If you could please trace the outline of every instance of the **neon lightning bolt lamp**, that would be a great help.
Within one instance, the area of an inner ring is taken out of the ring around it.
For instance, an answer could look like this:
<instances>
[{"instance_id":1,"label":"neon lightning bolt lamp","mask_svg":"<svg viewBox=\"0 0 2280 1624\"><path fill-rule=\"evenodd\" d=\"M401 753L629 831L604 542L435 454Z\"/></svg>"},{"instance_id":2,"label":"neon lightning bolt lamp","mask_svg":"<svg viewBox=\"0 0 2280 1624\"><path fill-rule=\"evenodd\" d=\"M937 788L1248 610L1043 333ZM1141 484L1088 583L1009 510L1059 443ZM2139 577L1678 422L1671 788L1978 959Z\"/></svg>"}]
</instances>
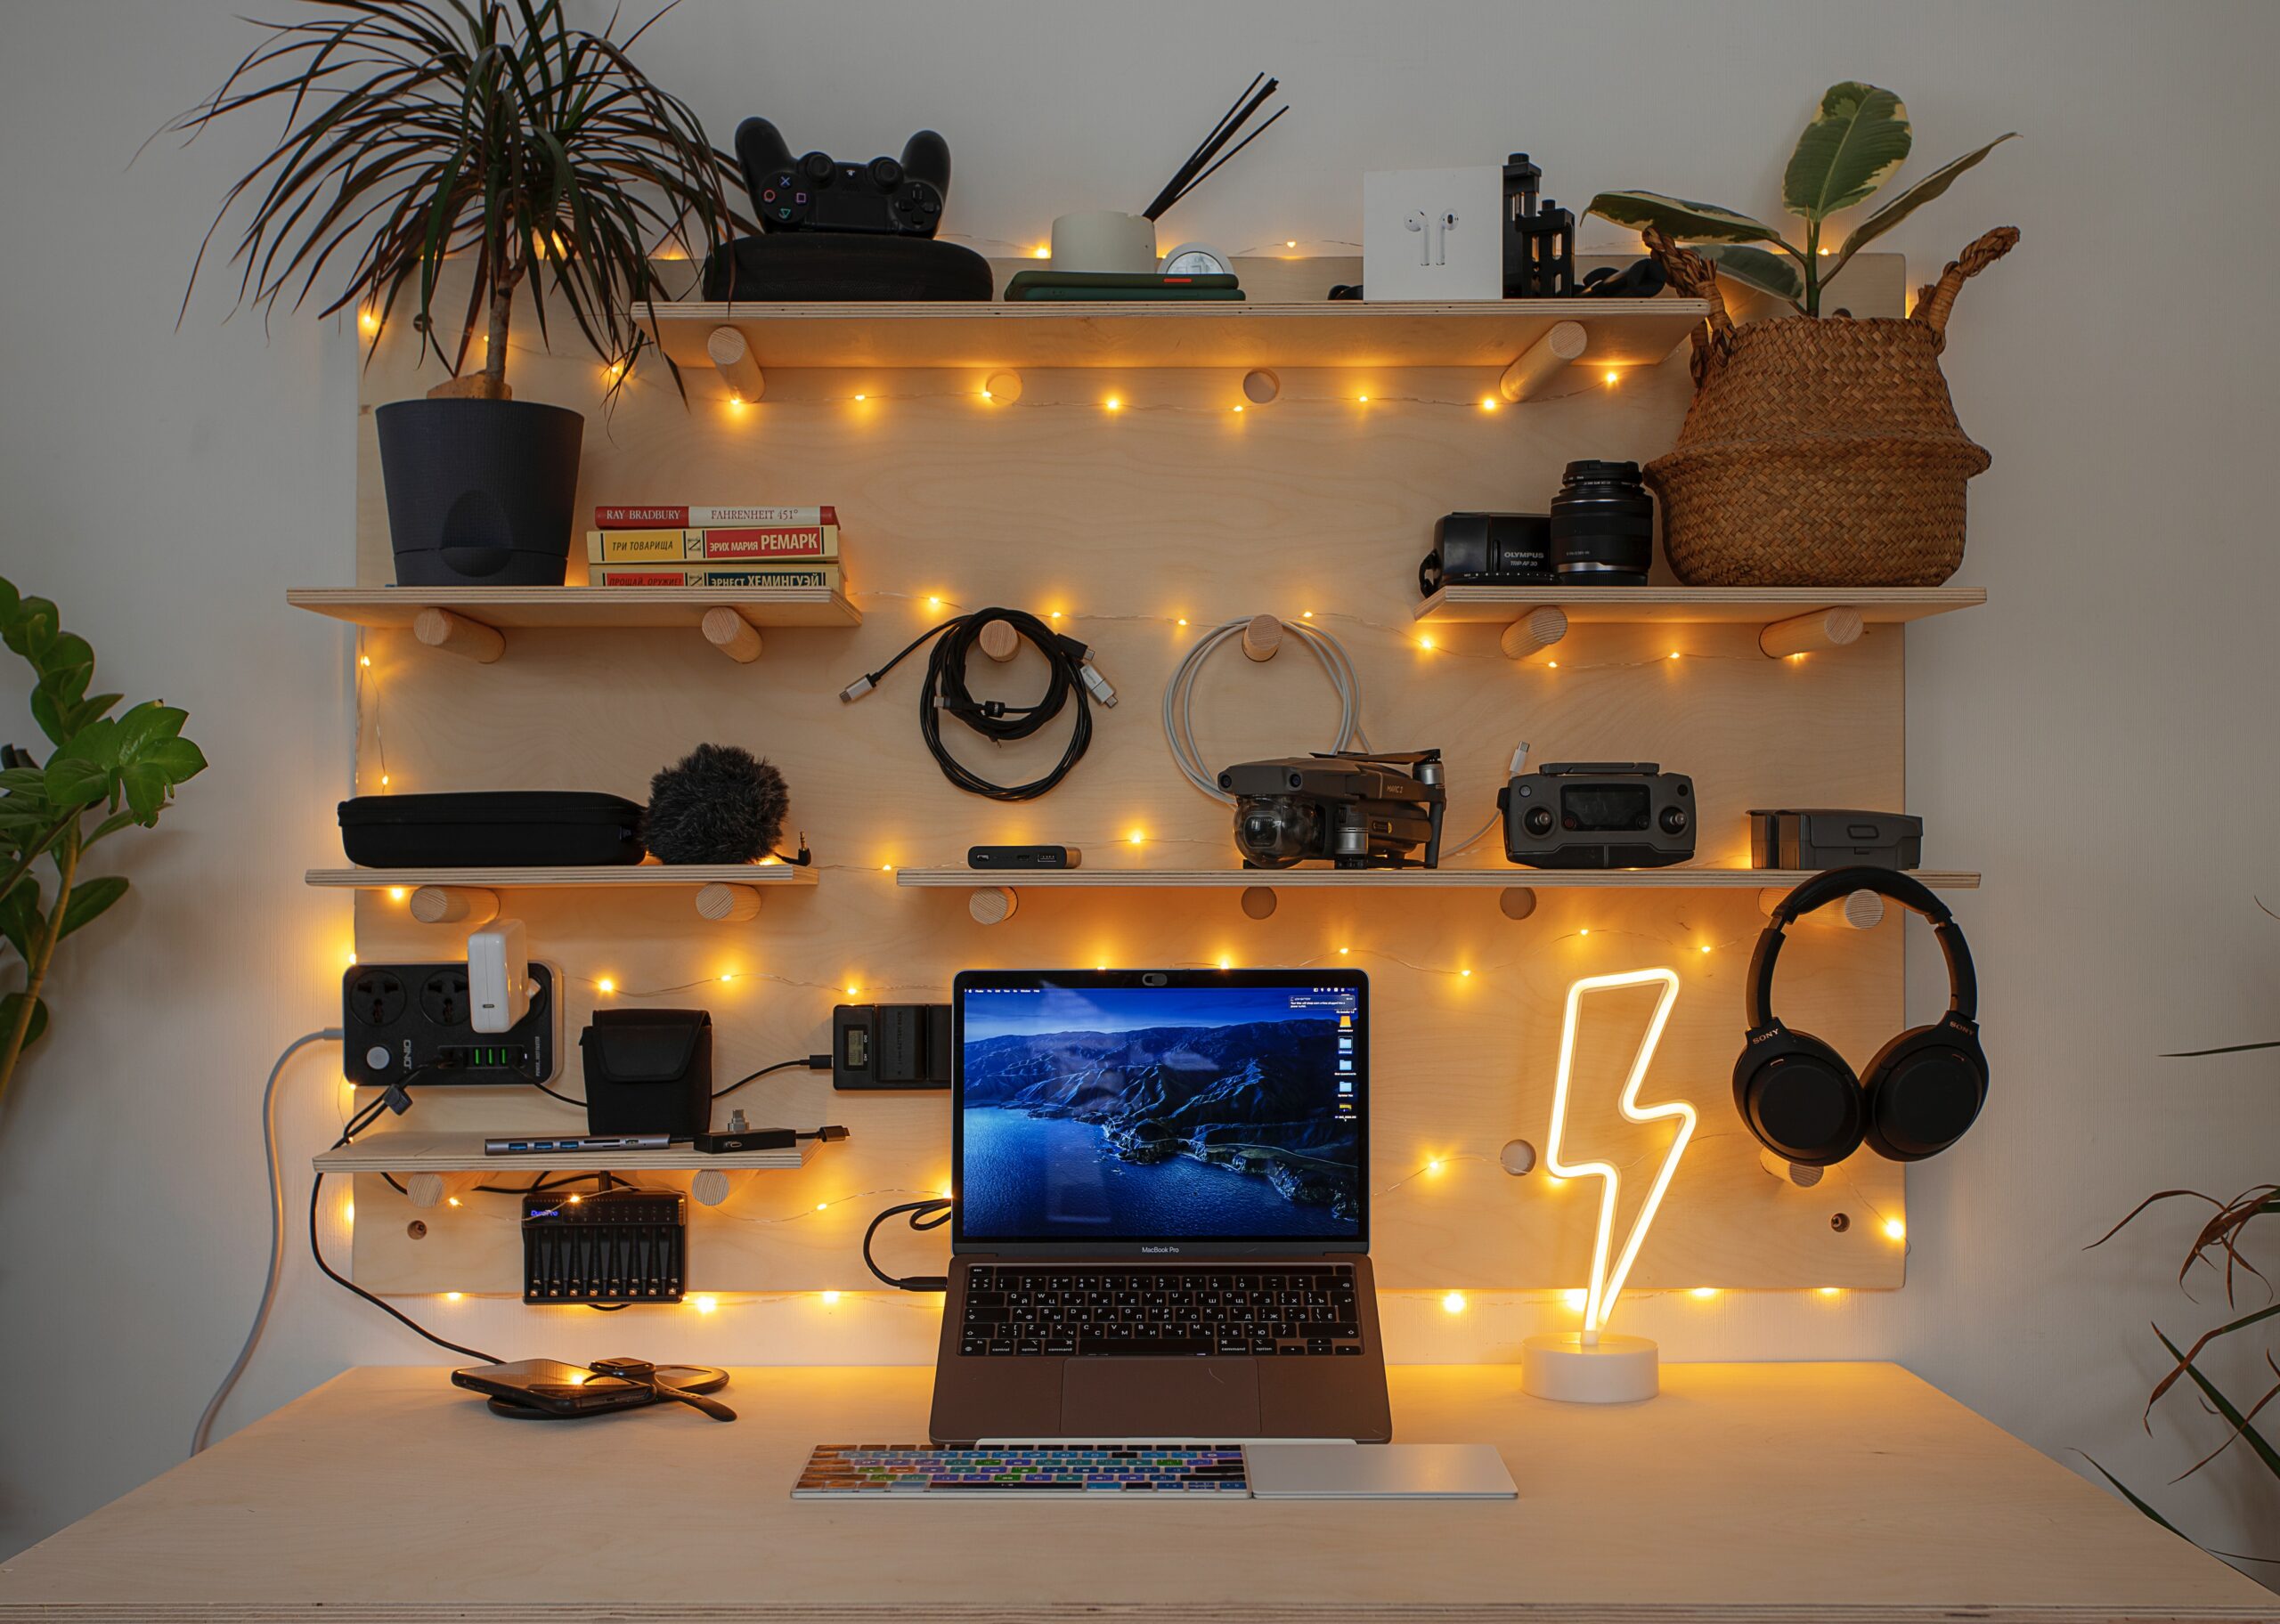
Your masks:
<instances>
[{"instance_id":1,"label":"neon lightning bolt lamp","mask_svg":"<svg viewBox=\"0 0 2280 1624\"><path fill-rule=\"evenodd\" d=\"M1606 1326L1698 1122L1692 1105L1677 1100L1641 1106L1638 1096L1681 987L1678 975L1665 967L1578 979L1568 992L1545 1164L1548 1173L1565 1181L1595 1176L1602 1185L1583 1327L1579 1331L1530 1336L1523 1344L1523 1386L1537 1397L1590 1402L1631 1401L1652 1397L1658 1390L1657 1349L1650 1339L1607 1333ZM1623 1116L1635 1125L1675 1118L1677 1133L1610 1269L1614 1217L1622 1181L1616 1166L1606 1161L1566 1162L1563 1156L1581 1003L1587 993L1649 985L1662 988L1617 1101Z\"/></svg>"}]
</instances>

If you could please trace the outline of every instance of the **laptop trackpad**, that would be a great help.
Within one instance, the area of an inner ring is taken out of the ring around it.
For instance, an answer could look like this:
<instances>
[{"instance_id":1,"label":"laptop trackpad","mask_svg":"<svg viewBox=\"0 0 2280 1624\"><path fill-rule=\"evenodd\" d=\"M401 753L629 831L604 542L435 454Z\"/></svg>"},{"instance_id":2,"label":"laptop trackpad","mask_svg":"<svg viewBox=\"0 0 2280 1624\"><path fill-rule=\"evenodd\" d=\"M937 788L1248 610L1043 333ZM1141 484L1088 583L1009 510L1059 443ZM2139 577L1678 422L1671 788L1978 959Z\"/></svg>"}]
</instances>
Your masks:
<instances>
[{"instance_id":1,"label":"laptop trackpad","mask_svg":"<svg viewBox=\"0 0 2280 1624\"><path fill-rule=\"evenodd\" d=\"M1257 1436L1260 1422L1256 1363L1250 1359L1081 1357L1068 1360L1063 1368L1062 1432L1070 1436L1217 1439Z\"/></svg>"}]
</instances>

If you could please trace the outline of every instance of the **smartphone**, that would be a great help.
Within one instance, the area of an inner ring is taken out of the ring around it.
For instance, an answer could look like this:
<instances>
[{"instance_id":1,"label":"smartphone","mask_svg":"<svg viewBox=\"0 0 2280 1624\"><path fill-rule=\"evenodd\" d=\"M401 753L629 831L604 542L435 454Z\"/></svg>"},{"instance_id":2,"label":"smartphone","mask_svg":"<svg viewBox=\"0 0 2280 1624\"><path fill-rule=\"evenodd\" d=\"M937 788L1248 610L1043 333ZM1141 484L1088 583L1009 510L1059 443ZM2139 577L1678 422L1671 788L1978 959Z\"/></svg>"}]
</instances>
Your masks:
<instances>
[{"instance_id":1,"label":"smartphone","mask_svg":"<svg viewBox=\"0 0 2280 1624\"><path fill-rule=\"evenodd\" d=\"M656 1396L649 1386L554 1360L535 1359L452 1370L450 1376L454 1384L517 1405L559 1416L574 1416L655 1403Z\"/></svg>"}]
</instances>

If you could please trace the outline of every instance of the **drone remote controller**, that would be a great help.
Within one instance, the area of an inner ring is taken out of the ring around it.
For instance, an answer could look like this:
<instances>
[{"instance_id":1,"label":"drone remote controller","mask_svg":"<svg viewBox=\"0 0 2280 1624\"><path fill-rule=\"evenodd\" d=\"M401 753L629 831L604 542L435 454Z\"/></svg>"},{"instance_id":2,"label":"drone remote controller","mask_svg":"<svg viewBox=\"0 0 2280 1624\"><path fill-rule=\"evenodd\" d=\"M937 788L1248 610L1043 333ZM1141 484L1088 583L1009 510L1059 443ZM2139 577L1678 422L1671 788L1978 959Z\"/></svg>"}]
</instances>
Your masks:
<instances>
[{"instance_id":1,"label":"drone remote controller","mask_svg":"<svg viewBox=\"0 0 2280 1624\"><path fill-rule=\"evenodd\" d=\"M950 176L950 158L946 141L935 131L923 129L908 139L900 159L881 156L866 164L841 163L822 151L810 151L795 160L775 125L756 116L741 122L734 141L756 216L765 232L818 231L933 237L940 223Z\"/></svg>"}]
</instances>

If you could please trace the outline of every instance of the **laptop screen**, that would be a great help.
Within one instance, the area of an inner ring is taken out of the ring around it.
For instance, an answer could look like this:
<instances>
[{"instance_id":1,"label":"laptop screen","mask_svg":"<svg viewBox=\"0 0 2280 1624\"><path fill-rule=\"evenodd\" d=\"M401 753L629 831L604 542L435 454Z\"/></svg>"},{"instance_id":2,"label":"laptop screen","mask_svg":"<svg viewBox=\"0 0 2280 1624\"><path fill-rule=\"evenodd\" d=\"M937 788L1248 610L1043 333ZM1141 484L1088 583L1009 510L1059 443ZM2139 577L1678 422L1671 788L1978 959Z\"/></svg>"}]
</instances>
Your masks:
<instances>
[{"instance_id":1,"label":"laptop screen","mask_svg":"<svg viewBox=\"0 0 2280 1624\"><path fill-rule=\"evenodd\" d=\"M957 1195L954 1238L980 1245L1066 1242L1112 1249L1177 1241L1334 1245L1359 1250L1366 1240L1367 978L1359 972L1249 971L966 972L957 978L953 1129Z\"/></svg>"}]
</instances>

